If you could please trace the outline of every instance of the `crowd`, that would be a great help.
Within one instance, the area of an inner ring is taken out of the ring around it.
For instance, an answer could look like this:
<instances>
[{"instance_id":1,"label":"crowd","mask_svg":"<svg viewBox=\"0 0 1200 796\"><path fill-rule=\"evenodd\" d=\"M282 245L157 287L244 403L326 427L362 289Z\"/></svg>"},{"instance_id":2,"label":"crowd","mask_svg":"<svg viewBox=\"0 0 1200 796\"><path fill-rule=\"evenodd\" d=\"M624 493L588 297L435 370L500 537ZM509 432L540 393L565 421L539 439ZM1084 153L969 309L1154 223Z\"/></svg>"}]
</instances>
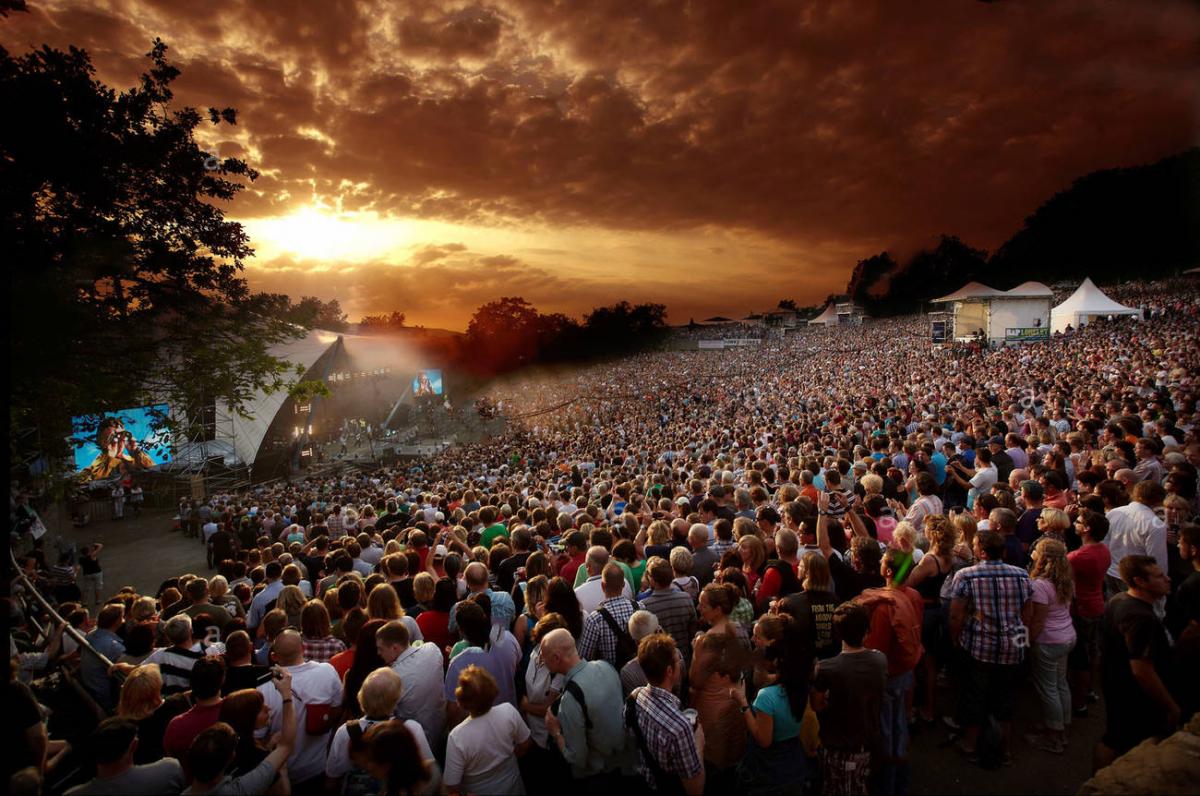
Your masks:
<instances>
[{"instance_id":1,"label":"crowd","mask_svg":"<svg viewBox=\"0 0 1200 796\"><path fill-rule=\"evenodd\" d=\"M1195 424L1200 351L1200 293L1179 282L1139 288L1157 310L1148 321L1098 322L1049 342L994 351L932 348L923 338L924 318L881 321L850 329L802 329L773 344L727 351L651 352L562 374L516 378L496 384L484 400L513 409L506 432L480 445L459 445L414 466L278 484L211 498L197 510L210 571L169 576L153 594L103 589L97 549L84 549L86 589L71 590L73 562L25 558L12 602L11 791L68 793L450 793L599 792L902 794L909 789L911 727L945 724L962 756L983 766L1011 765L1033 755L1061 755L1074 742L1072 719L1103 708L1107 727L1095 758L1100 767L1147 738L1167 736L1195 712L1200 695L1200 527L1196 526L1200 431ZM76 723L47 722L38 701L59 669L73 670L95 710ZM1013 726L1014 705L1025 692L1035 693L1043 714L1037 726ZM22 595L30 584L49 597L86 646Z\"/></svg>"}]
</instances>

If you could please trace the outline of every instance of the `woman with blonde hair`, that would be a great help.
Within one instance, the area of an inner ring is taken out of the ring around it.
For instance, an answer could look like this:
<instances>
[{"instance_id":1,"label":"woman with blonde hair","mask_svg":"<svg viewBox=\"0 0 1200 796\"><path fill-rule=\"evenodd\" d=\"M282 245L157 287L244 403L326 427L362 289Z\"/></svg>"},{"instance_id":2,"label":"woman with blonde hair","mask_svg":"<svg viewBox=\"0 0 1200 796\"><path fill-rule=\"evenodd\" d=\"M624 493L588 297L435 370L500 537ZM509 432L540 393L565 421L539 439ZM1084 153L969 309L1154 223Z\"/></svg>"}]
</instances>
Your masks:
<instances>
[{"instance_id":1,"label":"woman with blonde hair","mask_svg":"<svg viewBox=\"0 0 1200 796\"><path fill-rule=\"evenodd\" d=\"M1065 543L1052 536L1045 536L1034 544L1032 553L1033 616L1029 627L1029 640L1033 647L1032 659L1035 688L1042 703L1044 722L1044 732L1026 735L1027 741L1037 748L1057 754L1063 754L1067 741L1066 727L1070 724L1072 712L1071 694L1067 681L1068 656L1077 639L1070 612L1074 591L1073 573L1069 563Z\"/></svg>"},{"instance_id":2,"label":"woman with blonde hair","mask_svg":"<svg viewBox=\"0 0 1200 796\"><path fill-rule=\"evenodd\" d=\"M217 575L209 581L209 590L210 602L225 609L231 617L244 617L245 611L239 600L229 591L227 579L223 576Z\"/></svg>"},{"instance_id":3,"label":"woman with blonde hair","mask_svg":"<svg viewBox=\"0 0 1200 796\"><path fill-rule=\"evenodd\" d=\"M423 641L424 637L422 631L414 618L406 614L393 587L387 583L377 584L370 592L367 601L367 612L369 619L386 621L401 620L409 632L410 640Z\"/></svg>"},{"instance_id":4,"label":"woman with blonde hair","mask_svg":"<svg viewBox=\"0 0 1200 796\"><path fill-rule=\"evenodd\" d=\"M902 520L894 529L891 547L897 549L911 557L914 566L920 563L925 553L917 547L917 530L912 524Z\"/></svg>"},{"instance_id":5,"label":"woman with blonde hair","mask_svg":"<svg viewBox=\"0 0 1200 796\"><path fill-rule=\"evenodd\" d=\"M1055 508L1046 507L1042 509L1036 523L1038 529L1043 536L1049 536L1065 542L1065 533L1072 524L1069 516L1065 511Z\"/></svg>"},{"instance_id":6,"label":"woman with blonde hair","mask_svg":"<svg viewBox=\"0 0 1200 796\"><path fill-rule=\"evenodd\" d=\"M276 601L276 608L284 611L287 617L287 625L299 627L302 612L306 603L307 599L300 588L294 585L289 585L282 589Z\"/></svg>"},{"instance_id":7,"label":"woman with blonde hair","mask_svg":"<svg viewBox=\"0 0 1200 796\"><path fill-rule=\"evenodd\" d=\"M745 575L750 593L754 593L764 565L766 560L766 550L763 540L756 535L745 535L738 540L737 549L742 560L743 564L742 568Z\"/></svg>"},{"instance_id":8,"label":"woman with blonde hair","mask_svg":"<svg viewBox=\"0 0 1200 796\"><path fill-rule=\"evenodd\" d=\"M952 511L948 517L949 521L953 525L958 541L954 549L954 557L957 565L969 565L974 563L974 549L973 545L977 530L977 521L969 512L957 513Z\"/></svg>"},{"instance_id":9,"label":"woman with blonde hair","mask_svg":"<svg viewBox=\"0 0 1200 796\"><path fill-rule=\"evenodd\" d=\"M946 618L943 612L941 589L954 568L954 553L958 540L958 535L954 525L943 515L926 515L924 522L924 533L930 545L928 554L924 555L908 577L906 585L916 589L921 596L924 604L922 627L922 642L924 649L924 703L918 712L920 719L927 723L934 721L935 706L934 701L938 659L945 655L944 632Z\"/></svg>"},{"instance_id":10,"label":"woman with blonde hair","mask_svg":"<svg viewBox=\"0 0 1200 796\"><path fill-rule=\"evenodd\" d=\"M535 575L524 583L524 609L514 624L513 632L524 653L530 652L528 643L532 638L532 632L538 620L544 615L549 581L545 575Z\"/></svg>"},{"instance_id":11,"label":"woman with blonde hair","mask_svg":"<svg viewBox=\"0 0 1200 796\"><path fill-rule=\"evenodd\" d=\"M121 687L116 716L133 721L138 725L139 744L134 754L134 763L138 765L156 762L164 756L163 741L167 726L172 719L188 711L192 707L187 693L174 694L164 699L162 695L163 681L158 664L142 664L129 673Z\"/></svg>"}]
</instances>

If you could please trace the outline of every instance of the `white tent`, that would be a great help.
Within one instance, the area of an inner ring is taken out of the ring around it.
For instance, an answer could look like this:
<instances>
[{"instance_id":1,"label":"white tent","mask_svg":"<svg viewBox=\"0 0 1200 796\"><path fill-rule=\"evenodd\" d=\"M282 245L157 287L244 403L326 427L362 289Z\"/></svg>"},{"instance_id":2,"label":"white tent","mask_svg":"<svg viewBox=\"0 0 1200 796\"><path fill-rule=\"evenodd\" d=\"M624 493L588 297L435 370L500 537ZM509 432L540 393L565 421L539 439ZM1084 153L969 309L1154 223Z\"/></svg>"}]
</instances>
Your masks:
<instances>
[{"instance_id":1,"label":"white tent","mask_svg":"<svg viewBox=\"0 0 1200 796\"><path fill-rule=\"evenodd\" d=\"M838 316L836 310L836 306L830 303L818 317L809 320L808 323L811 325L819 324L827 326L838 325Z\"/></svg>"},{"instance_id":2,"label":"white tent","mask_svg":"<svg viewBox=\"0 0 1200 796\"><path fill-rule=\"evenodd\" d=\"M973 281L968 283L958 290L946 296L932 300L933 303L979 300L997 296L1004 296L1005 292L982 284L978 282Z\"/></svg>"},{"instance_id":3,"label":"white tent","mask_svg":"<svg viewBox=\"0 0 1200 796\"><path fill-rule=\"evenodd\" d=\"M1090 278L1086 278L1072 295L1052 310L1051 317L1052 332L1062 332L1069 325L1077 329L1086 324L1093 318L1123 315L1141 317L1141 311L1121 304L1111 299L1093 283Z\"/></svg>"},{"instance_id":4,"label":"white tent","mask_svg":"<svg viewBox=\"0 0 1200 796\"><path fill-rule=\"evenodd\" d=\"M218 425L217 434L218 441L231 431L232 439L225 442L232 444L238 459L247 464L253 464L268 430L276 415L288 397L288 391L281 389L269 394L262 390L257 390L252 399L245 404L246 417L230 411L228 406L221 407L220 411L231 416L232 428L227 432ZM321 330L311 330L302 338L269 347L269 352L272 356L281 358L308 371L337 341L339 334Z\"/></svg>"},{"instance_id":5,"label":"white tent","mask_svg":"<svg viewBox=\"0 0 1200 796\"><path fill-rule=\"evenodd\" d=\"M1027 281L1008 291L1005 291L1005 295L1015 298L1042 298L1053 297L1053 291L1043 283L1034 281Z\"/></svg>"},{"instance_id":6,"label":"white tent","mask_svg":"<svg viewBox=\"0 0 1200 796\"><path fill-rule=\"evenodd\" d=\"M1008 291L1000 290L972 280L957 291L932 301L947 304L954 321L955 338L962 340L980 335L995 344L1041 339L1048 335L1048 324L1053 296L1052 290L1041 282L1028 281Z\"/></svg>"}]
</instances>

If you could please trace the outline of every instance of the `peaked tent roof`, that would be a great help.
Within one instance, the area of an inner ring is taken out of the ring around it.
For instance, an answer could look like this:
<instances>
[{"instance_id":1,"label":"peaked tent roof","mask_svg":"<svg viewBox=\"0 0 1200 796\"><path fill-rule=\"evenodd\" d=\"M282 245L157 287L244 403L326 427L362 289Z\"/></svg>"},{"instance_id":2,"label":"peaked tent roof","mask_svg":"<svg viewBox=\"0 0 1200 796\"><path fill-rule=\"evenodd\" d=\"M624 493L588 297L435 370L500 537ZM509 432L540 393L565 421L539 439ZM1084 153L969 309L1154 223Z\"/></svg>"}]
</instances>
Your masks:
<instances>
[{"instance_id":1,"label":"peaked tent roof","mask_svg":"<svg viewBox=\"0 0 1200 796\"><path fill-rule=\"evenodd\" d=\"M808 323L813 324L822 323L827 325L831 323L836 323L838 319L835 304L829 304L821 314L815 318L809 320Z\"/></svg>"},{"instance_id":2,"label":"peaked tent roof","mask_svg":"<svg viewBox=\"0 0 1200 796\"><path fill-rule=\"evenodd\" d=\"M1026 281L1020 285L1006 292L1006 295L1014 297L1028 297L1032 298L1053 297L1053 291L1043 283L1035 281Z\"/></svg>"},{"instance_id":3,"label":"peaked tent roof","mask_svg":"<svg viewBox=\"0 0 1200 796\"><path fill-rule=\"evenodd\" d=\"M1052 313L1056 315L1061 313L1098 315L1105 314L1140 314L1140 310L1123 305L1111 299L1087 277L1073 294L1057 306L1053 308Z\"/></svg>"},{"instance_id":4,"label":"peaked tent roof","mask_svg":"<svg viewBox=\"0 0 1200 796\"><path fill-rule=\"evenodd\" d=\"M934 303L969 300L1001 296L1006 295L1005 291L996 289L975 281L971 281L958 290L941 298L933 299Z\"/></svg>"}]
</instances>

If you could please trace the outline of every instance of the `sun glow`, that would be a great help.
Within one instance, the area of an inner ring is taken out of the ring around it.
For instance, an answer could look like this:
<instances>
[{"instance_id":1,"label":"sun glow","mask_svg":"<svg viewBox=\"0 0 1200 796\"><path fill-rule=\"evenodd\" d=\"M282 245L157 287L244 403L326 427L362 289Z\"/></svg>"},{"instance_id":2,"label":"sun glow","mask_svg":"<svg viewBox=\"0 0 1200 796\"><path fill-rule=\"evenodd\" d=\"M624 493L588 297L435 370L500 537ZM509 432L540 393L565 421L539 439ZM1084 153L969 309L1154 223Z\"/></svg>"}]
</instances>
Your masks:
<instances>
[{"instance_id":1,"label":"sun glow","mask_svg":"<svg viewBox=\"0 0 1200 796\"><path fill-rule=\"evenodd\" d=\"M306 260L350 262L383 258L408 246L413 241L409 222L400 219L384 218L373 212L336 212L316 207L307 207L285 216L272 218L248 219L243 222L261 258L287 255Z\"/></svg>"}]
</instances>

